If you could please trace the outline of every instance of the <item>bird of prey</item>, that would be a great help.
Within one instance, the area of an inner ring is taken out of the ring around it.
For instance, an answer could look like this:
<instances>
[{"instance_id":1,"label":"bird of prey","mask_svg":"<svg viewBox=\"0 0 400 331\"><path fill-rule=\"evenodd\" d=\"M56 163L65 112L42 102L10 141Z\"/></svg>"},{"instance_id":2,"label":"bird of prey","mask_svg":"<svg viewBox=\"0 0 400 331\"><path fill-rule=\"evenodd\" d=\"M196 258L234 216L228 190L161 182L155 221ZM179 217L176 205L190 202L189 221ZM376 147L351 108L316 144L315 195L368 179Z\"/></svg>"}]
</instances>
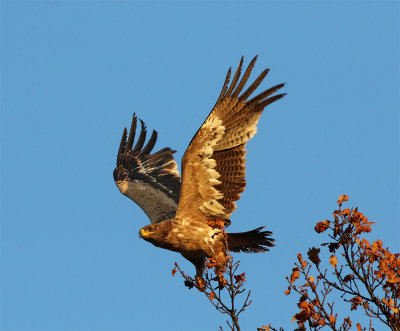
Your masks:
<instances>
[{"instance_id":1,"label":"bird of prey","mask_svg":"<svg viewBox=\"0 0 400 331\"><path fill-rule=\"evenodd\" d=\"M228 71L222 90L214 107L189 144L182 159L182 174L181 178L173 155L175 151L167 147L152 153L158 133L154 130L146 144L146 127L142 120L140 134L134 146L137 118L134 113L129 133L124 129L117 157L117 165L113 173L115 182L121 193L127 196L140 206L150 219L151 224L143 227L139 233L140 237L156 246L180 253L196 267L196 277L202 277L207 259L211 258L222 269L226 263L229 252L266 252L273 244L272 233L260 227L250 231L238 233L226 233L223 226L215 226L222 223L227 227L230 223L229 218L236 208L235 202L239 199L245 187L245 164L246 144L256 133L258 120L265 107L282 98L286 94L276 94L285 84L279 84L270 88L251 98L252 94L261 83L270 70L265 69L244 92L242 92L256 61L256 55L242 75L243 56L230 84L231 67Z\"/></svg>"}]
</instances>

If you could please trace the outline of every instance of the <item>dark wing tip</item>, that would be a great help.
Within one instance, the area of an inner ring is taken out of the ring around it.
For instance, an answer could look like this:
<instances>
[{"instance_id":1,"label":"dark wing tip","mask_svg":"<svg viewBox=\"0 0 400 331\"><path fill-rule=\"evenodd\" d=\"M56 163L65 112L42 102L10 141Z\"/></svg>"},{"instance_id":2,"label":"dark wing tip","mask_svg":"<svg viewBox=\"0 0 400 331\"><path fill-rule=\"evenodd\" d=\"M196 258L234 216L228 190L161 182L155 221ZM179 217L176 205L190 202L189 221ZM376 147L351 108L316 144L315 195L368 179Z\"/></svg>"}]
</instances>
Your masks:
<instances>
[{"instance_id":1,"label":"dark wing tip","mask_svg":"<svg viewBox=\"0 0 400 331\"><path fill-rule=\"evenodd\" d=\"M230 95L235 88L238 81L241 75L242 66L243 66L244 57L242 56L236 71L228 90L227 89L226 95Z\"/></svg>"},{"instance_id":2,"label":"dark wing tip","mask_svg":"<svg viewBox=\"0 0 400 331\"><path fill-rule=\"evenodd\" d=\"M268 68L266 69L265 69L248 88L247 90L240 95L239 99L242 100L247 100L247 99L257 88L262 82L266 76L269 72L270 69ZM244 85L244 83L242 87L243 89ZM248 78L249 77L247 77L246 82Z\"/></svg>"},{"instance_id":3,"label":"dark wing tip","mask_svg":"<svg viewBox=\"0 0 400 331\"><path fill-rule=\"evenodd\" d=\"M239 83L234 91L233 91L232 95L233 97L237 97L240 93L247 82L254 67L255 63L257 59L257 56L255 56L249 64Z\"/></svg>"},{"instance_id":4,"label":"dark wing tip","mask_svg":"<svg viewBox=\"0 0 400 331\"><path fill-rule=\"evenodd\" d=\"M287 94L285 93L280 94L278 95L270 97L272 98L266 99L269 97L279 90L285 86L285 84L281 83L270 88L259 94L250 100L248 102L249 105L253 105L258 107L256 108L263 108L274 101L275 101ZM267 100L271 100L268 103Z\"/></svg>"},{"instance_id":5,"label":"dark wing tip","mask_svg":"<svg viewBox=\"0 0 400 331\"><path fill-rule=\"evenodd\" d=\"M123 133L121 138L120 147L119 145L118 155L121 154L123 154L125 151L127 139L127 128L125 127L123 131Z\"/></svg>"},{"instance_id":6,"label":"dark wing tip","mask_svg":"<svg viewBox=\"0 0 400 331\"><path fill-rule=\"evenodd\" d=\"M217 101L217 103L224 97L227 90L230 79L231 73L231 67L229 67L226 77L224 82L223 87Z\"/></svg>"},{"instance_id":7,"label":"dark wing tip","mask_svg":"<svg viewBox=\"0 0 400 331\"><path fill-rule=\"evenodd\" d=\"M126 153L143 154L147 155L151 153L156 143L158 135L157 131L153 130L150 138L145 146L147 131L145 123L140 119L139 119L141 126L140 134L138 138L134 147L133 146L137 129L137 122L138 118L134 112L130 129L128 136L128 131L125 126L118 151L118 156ZM118 159L117 164L118 166Z\"/></svg>"},{"instance_id":8,"label":"dark wing tip","mask_svg":"<svg viewBox=\"0 0 400 331\"><path fill-rule=\"evenodd\" d=\"M145 154L149 154L152 150L154 147L157 140L157 138L158 134L156 130L153 130L152 134L149 140L145 146L142 150L141 153Z\"/></svg>"},{"instance_id":9,"label":"dark wing tip","mask_svg":"<svg viewBox=\"0 0 400 331\"><path fill-rule=\"evenodd\" d=\"M141 127L141 131L138 139L135 146L132 150L132 152L141 152L141 150L143 146L146 139L147 132L147 128L144 122L140 119Z\"/></svg>"},{"instance_id":10,"label":"dark wing tip","mask_svg":"<svg viewBox=\"0 0 400 331\"><path fill-rule=\"evenodd\" d=\"M267 99L259 104L259 107L262 109L269 105L270 104L282 98L286 95L286 93L282 93L282 94L275 95Z\"/></svg>"},{"instance_id":11,"label":"dark wing tip","mask_svg":"<svg viewBox=\"0 0 400 331\"><path fill-rule=\"evenodd\" d=\"M125 152L131 150L135 136L137 123L137 117L135 113L133 115L130 129L129 134L128 140L127 140Z\"/></svg>"}]
</instances>

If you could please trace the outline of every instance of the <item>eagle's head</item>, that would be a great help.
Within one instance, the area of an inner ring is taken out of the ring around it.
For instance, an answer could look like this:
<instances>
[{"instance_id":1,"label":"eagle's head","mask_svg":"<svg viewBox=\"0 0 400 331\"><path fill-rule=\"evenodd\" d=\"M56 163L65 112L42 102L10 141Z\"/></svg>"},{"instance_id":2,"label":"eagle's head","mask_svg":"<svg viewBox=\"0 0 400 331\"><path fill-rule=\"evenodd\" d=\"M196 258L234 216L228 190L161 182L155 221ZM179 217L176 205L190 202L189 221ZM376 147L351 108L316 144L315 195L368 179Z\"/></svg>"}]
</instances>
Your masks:
<instances>
[{"instance_id":1,"label":"eagle's head","mask_svg":"<svg viewBox=\"0 0 400 331\"><path fill-rule=\"evenodd\" d=\"M169 246L170 246L168 242L167 236L170 230L170 222L168 221L164 221L162 222L148 225L143 227L139 232L139 237L151 243L156 246L171 249Z\"/></svg>"}]
</instances>

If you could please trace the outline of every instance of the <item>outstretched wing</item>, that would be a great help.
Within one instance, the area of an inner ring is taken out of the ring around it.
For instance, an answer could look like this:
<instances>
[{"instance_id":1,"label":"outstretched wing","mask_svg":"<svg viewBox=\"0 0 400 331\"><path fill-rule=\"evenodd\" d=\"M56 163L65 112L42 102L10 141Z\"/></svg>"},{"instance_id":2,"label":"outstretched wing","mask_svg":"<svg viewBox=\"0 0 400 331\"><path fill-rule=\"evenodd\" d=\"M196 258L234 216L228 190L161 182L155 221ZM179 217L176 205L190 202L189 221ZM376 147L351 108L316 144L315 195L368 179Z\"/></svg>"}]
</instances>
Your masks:
<instances>
[{"instance_id":1,"label":"outstretched wing","mask_svg":"<svg viewBox=\"0 0 400 331\"><path fill-rule=\"evenodd\" d=\"M156 223L175 216L180 192L180 178L176 163L173 157L174 150L169 148L165 148L154 153L150 154L157 140L157 132L153 130L152 134L146 145L144 146L146 139L146 126L140 119L141 127L140 135L134 147L133 146L137 124L137 118L134 113L128 138L126 128L124 129L117 157L117 165L113 174L116 184L121 192L139 205L147 215L152 223Z\"/></svg>"},{"instance_id":2,"label":"outstretched wing","mask_svg":"<svg viewBox=\"0 0 400 331\"><path fill-rule=\"evenodd\" d=\"M264 70L252 84L245 91L241 93L250 75L257 57L255 57L251 62L239 82L243 61L243 57L229 87L231 68L227 74L222 91L214 107L203 124L193 138L182 159L182 182L181 193L176 218L184 219L189 217L194 220L196 213L201 213L209 219L216 219L227 220L236 208L235 201L239 199L246 185L245 176L245 149L247 141L254 136L257 130L256 125L263 110L266 106L283 97L286 94L274 94L285 85L282 84L277 85L263 92L249 100L247 100L264 79L269 70Z\"/></svg>"}]
</instances>

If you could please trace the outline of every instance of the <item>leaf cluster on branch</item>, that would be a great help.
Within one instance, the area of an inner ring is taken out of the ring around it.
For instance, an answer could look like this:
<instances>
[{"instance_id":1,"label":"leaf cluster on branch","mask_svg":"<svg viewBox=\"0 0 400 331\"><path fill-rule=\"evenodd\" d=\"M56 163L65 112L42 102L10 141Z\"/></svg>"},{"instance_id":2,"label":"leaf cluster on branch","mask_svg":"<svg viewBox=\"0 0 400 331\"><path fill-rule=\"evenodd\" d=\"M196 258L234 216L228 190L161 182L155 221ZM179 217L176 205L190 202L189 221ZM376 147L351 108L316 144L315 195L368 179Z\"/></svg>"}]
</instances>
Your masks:
<instances>
[{"instance_id":1,"label":"leaf cluster on branch","mask_svg":"<svg viewBox=\"0 0 400 331\"><path fill-rule=\"evenodd\" d=\"M350 311L359 309L371 319L369 325L363 327L360 323L356 323L357 330L374 330L372 323L376 318L393 330L400 330L400 317L399 313L400 295L400 253L394 254L384 247L381 240L376 240L371 243L363 236L369 233L374 222L368 220L357 208L342 208L343 202L348 201L348 196L342 194L337 202L339 208L333 212L333 220L324 220L316 224L315 231L328 236L329 242L321 244L321 248L313 247L307 251L308 261L299 253L290 277L286 277L289 286L285 292L287 296L293 291L300 296L298 303L299 311L292 317L299 327L295 330L318 330L325 327L335 330L348 331L354 324L348 315L341 320L335 310L335 303L329 295L333 292L339 294L342 299L349 304ZM321 249L328 249L327 267L321 267L322 262L320 256ZM261 330L277 330L268 325Z\"/></svg>"}]
</instances>

